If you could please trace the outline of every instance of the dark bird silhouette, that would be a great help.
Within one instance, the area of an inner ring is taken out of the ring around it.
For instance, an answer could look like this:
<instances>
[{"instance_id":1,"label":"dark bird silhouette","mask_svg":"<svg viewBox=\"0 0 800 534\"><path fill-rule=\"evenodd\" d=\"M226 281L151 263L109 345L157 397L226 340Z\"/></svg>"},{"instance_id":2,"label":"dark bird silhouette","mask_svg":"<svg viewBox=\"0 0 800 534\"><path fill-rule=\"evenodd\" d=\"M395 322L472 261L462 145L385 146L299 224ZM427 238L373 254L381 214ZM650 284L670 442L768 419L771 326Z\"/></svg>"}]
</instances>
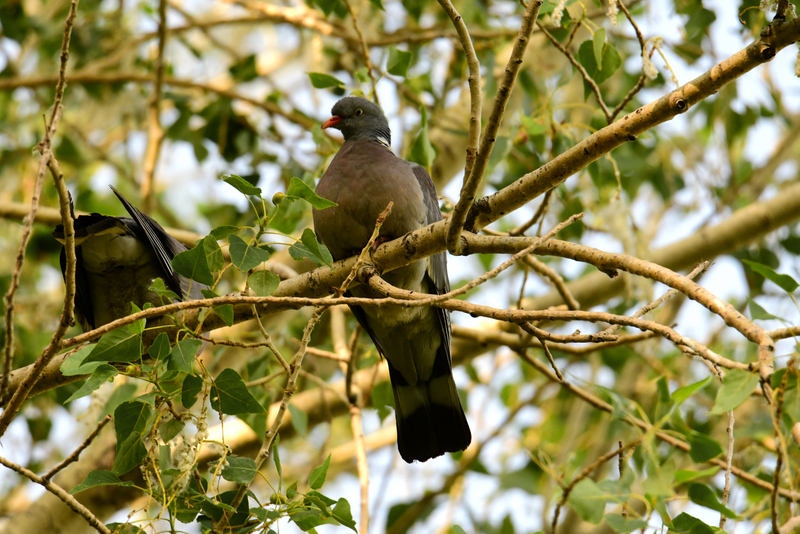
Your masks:
<instances>
[{"instance_id":1,"label":"dark bird silhouette","mask_svg":"<svg viewBox=\"0 0 800 534\"><path fill-rule=\"evenodd\" d=\"M363 98L350 96L334 104L331 118L323 123L322 128L335 128L343 133L345 142L320 180L316 193L338 205L313 212L316 235L336 260L358 254L368 242L379 215L392 200L395 205L380 229L379 241L394 239L442 219L434 184L424 167L399 159L390 148L391 134L387 120L378 106ZM395 401L398 449L405 462L428 460L446 453L464 450L470 444L471 435L452 374L450 320L448 311L433 307L349 307L388 363ZM400 288L431 294L443 294L450 290L445 253L443 252L384 274L386 281ZM368 287L356 286L350 292L356 297L380 297Z\"/></svg>"},{"instance_id":2,"label":"dark bird silhouette","mask_svg":"<svg viewBox=\"0 0 800 534\"><path fill-rule=\"evenodd\" d=\"M150 289L156 278L161 278L168 289L174 292L181 301L203 298L201 290L208 287L178 274L172 268L171 259L188 248L168 234L157 222L136 208L115 189L111 188L131 217L117 217L98 214L82 215L74 219L76 247L76 287L75 306L76 316L83 329L88 331L131 314L131 301L141 308L147 303L157 306L167 303L155 292ZM63 244L65 240L63 225L58 225L53 233L54 237ZM66 267L66 254L62 248L60 261L63 275Z\"/></svg>"}]
</instances>

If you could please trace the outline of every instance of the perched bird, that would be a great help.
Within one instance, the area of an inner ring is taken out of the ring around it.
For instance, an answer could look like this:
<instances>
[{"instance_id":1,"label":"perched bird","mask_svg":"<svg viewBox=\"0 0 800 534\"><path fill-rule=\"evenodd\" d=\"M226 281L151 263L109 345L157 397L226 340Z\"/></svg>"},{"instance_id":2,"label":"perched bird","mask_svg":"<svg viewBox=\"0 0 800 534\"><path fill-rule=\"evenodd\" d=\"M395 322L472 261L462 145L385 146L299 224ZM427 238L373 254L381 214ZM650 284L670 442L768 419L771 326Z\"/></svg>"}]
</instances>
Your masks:
<instances>
[{"instance_id":1,"label":"perched bird","mask_svg":"<svg viewBox=\"0 0 800 534\"><path fill-rule=\"evenodd\" d=\"M316 189L317 195L335 202L337 206L313 211L315 231L320 241L328 247L334 259L339 260L359 253L368 242L378 217L391 200L395 204L380 230L379 241L394 239L442 219L434 184L425 168L398 158L390 148L391 134L387 120L378 106L363 98L351 96L340 100L332 108L332 117L323 123L322 128L334 128L342 131L345 142L322 177ZM402 458L407 462L428 460L446 453L464 450L471 442L471 435L452 374L450 320L448 311L434 307L349 307L388 363L395 402L398 446ZM384 274L385 280L399 288L431 294L443 294L450 290L445 253L443 252ZM368 287L356 286L349 291L356 297L380 297Z\"/></svg>"},{"instance_id":2,"label":"perched bird","mask_svg":"<svg viewBox=\"0 0 800 534\"><path fill-rule=\"evenodd\" d=\"M111 188L132 218L117 217L98 214L82 215L74 219L76 250L76 287L75 306L76 316L83 329L88 331L131 314L131 301L141 308L148 302L156 306L165 304L156 292L149 290L156 278L161 278L168 289L177 294L180 300L203 298L201 290L208 287L175 273L170 262L178 253L185 251L187 247L168 234L157 222L137 209L115 189ZM63 244L65 240L63 225L58 225L52 235ZM66 268L66 254L62 248L61 259L62 275Z\"/></svg>"}]
</instances>

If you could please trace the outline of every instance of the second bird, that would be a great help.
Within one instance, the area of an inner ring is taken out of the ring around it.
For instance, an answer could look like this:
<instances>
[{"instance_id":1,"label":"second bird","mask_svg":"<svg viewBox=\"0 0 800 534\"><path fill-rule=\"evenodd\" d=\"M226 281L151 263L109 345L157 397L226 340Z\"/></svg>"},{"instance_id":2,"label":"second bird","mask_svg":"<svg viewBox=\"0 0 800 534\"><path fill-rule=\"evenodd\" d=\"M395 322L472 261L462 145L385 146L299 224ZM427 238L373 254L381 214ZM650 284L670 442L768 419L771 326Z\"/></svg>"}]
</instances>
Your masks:
<instances>
[{"instance_id":1,"label":"second bird","mask_svg":"<svg viewBox=\"0 0 800 534\"><path fill-rule=\"evenodd\" d=\"M335 128L342 132L345 142L320 180L316 193L334 202L339 206L313 211L316 234L337 261L355 255L367 245L378 217L391 200L395 203L380 231L379 241L395 239L442 219L435 187L427 171L419 165L399 159L390 149L391 135L387 120L378 106L363 98L351 96L342 99L333 106L331 118L323 123L322 128ZM462 451L470 444L471 435L452 374L450 350L451 336L449 312L437 307L351 306L353 313L388 363L396 410L398 450L406 462L425 461L448 452ZM387 282L402 289L431 294L444 294L450 290L445 256L443 252L382 275ZM350 289L353 296L374 298L382 296L362 285Z\"/></svg>"}]
</instances>

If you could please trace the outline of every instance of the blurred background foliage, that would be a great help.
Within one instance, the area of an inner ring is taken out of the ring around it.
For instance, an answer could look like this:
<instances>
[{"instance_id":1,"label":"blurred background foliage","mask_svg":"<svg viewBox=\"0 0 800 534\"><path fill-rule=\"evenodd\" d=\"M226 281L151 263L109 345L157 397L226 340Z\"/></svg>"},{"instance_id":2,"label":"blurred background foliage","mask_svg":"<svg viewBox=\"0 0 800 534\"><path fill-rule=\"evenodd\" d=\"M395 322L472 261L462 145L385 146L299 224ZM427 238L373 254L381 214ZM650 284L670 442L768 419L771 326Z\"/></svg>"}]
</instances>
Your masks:
<instances>
[{"instance_id":1,"label":"blurred background foliage","mask_svg":"<svg viewBox=\"0 0 800 534\"><path fill-rule=\"evenodd\" d=\"M462 178L469 107L466 63L450 21L437 2L426 0L315 0L268 4L251 0L168 0L164 84L160 117L166 135L156 169L152 216L166 226L204 234L222 225L253 227L255 212L221 177L235 173L263 190L267 200L296 177L313 186L342 141L319 128L337 97L347 94L377 95L391 123L395 152L429 166L448 213L457 199ZM390 440L369 453L372 531L446 532L455 523L468 532L547 532L562 486L621 441L643 440L629 455L621 480L615 459L602 465L562 510L560 532L658 531L671 523L675 531L713 532L720 512L692 483L721 498L725 476L702 462L726 455L728 416L709 413L721 387L712 379L679 403L669 393L710 377L709 370L657 337L626 346L580 352L552 347L555 361L568 380L606 400L615 410L608 415L554 384L506 347L480 341L479 332L518 334L511 326L455 315L457 372L480 455L462 469L457 458L442 458L423 465L402 465ZM800 87L793 77L792 52L785 52L694 108L598 160L548 193L543 221L528 232L540 233L577 212L587 216L559 234L560 238L648 259L657 249L723 223L737 209L774 197L798 180ZM139 205L158 47L158 3L152 0L82 0L72 36L64 112L53 144L78 211L123 215L108 183ZM44 114L53 101L67 0L4 0L0 5L0 238L0 291L7 292L22 227L13 209L30 202L38 160L31 150L42 138ZM508 186L608 123L593 92L564 55L537 29L532 39L484 180L483 195ZM625 106L618 118L676 88L752 41L773 16L755 1L636 0L625 2L647 43L646 54L658 69ZM90 396L66 402L81 384L67 385L31 399L4 439L5 454L38 473L67 455L102 415L145 391L144 381L119 377ZM592 74L609 108L617 107L642 78L642 49L631 24L620 11L611 22L605 0L568 1L559 21L554 20L555 3L545 0L538 20ZM796 325L800 315L793 297L741 262L748 259L797 278L800 236L795 217L756 242L735 238L700 282L768 329ZM16 298L16 368L33 363L49 340L61 308L63 289L51 224L35 224ZM279 448L284 470L304 483L330 451L353 441L348 421L312 398L313 392L344 377L338 363L310 354L299 388L316 412L296 408ZM481 67L486 120L524 10L514 1L478 0L456 5L471 32ZM769 407L755 396L736 409L734 466L772 483L777 443ZM725 327L721 320L678 295L651 316L727 357L746 362L755 360L755 347ZM506 309L549 296L553 288L521 265L467 298ZM201 357L212 376L230 366L249 383L281 370L267 350L213 345ZM734 480L727 531L766 532L770 527L769 495L761 488ZM599 297L597 310L629 314L665 290L649 280L626 277L624 290ZM35 510L39 494L4 472L0 484L5 532L23 510ZM325 489L334 499L347 498L358 518L358 485L352 453L332 462ZM138 494L108 493L98 515L124 522L130 511L142 527L156 514ZM310 313L305 310L271 317L265 325L285 354L293 354ZM394 427L388 384L379 381L371 390L363 421L366 435ZM450 259L451 280L457 287L506 259L486 255ZM626 414L642 418L691 443L692 455L666 445L622 422ZM285 207L274 228L297 239L311 224L309 206L297 201ZM559 258L540 258L571 283L597 270ZM262 336L250 322L214 332L212 337L252 343ZM264 407L281 399L284 382L278 379L248 389ZM492 228L507 232L532 218L541 199L499 220ZM796 487L800 453L787 436L788 465L781 486ZM283 246L270 241L274 261L302 273L316 265L293 260ZM220 295L242 289L245 276L228 268L215 289ZM313 348L333 351L327 317L311 338ZM360 341L360 369L371 369L380 359L363 334ZM776 367L785 367L797 351L791 338L778 344ZM261 439L231 437L236 455L251 456ZM377 85L374 92L351 14L365 37ZM599 326L574 323L543 325L558 333L594 332ZM669 521L686 512L705 523L684 530ZM261 436L267 420L263 414L240 417ZM788 437L800 411L786 409L782 428ZM41 206L57 207L57 194L47 181ZM779 500L781 524L799 512ZM623 501L630 515L648 523L618 521ZM267 496L273 491L258 479L254 491ZM356 322L347 315L348 334Z\"/></svg>"}]
</instances>

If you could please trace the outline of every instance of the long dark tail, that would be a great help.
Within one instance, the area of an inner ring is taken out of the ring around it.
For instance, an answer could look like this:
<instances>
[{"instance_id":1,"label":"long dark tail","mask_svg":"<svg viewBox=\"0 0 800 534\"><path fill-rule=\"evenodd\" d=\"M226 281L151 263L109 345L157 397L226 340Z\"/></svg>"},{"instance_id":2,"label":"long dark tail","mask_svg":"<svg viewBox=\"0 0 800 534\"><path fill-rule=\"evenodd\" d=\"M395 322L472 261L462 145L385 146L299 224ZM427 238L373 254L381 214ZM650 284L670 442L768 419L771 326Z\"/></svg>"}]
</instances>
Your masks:
<instances>
[{"instance_id":1,"label":"long dark tail","mask_svg":"<svg viewBox=\"0 0 800 534\"><path fill-rule=\"evenodd\" d=\"M447 355L443 346L437 352L436 359L430 380L411 386L389 362L390 377L393 389L396 411L398 449L403 459L410 464L415 460L422 462L449 452L461 451L467 448L471 441L471 433L459 398Z\"/></svg>"}]
</instances>

